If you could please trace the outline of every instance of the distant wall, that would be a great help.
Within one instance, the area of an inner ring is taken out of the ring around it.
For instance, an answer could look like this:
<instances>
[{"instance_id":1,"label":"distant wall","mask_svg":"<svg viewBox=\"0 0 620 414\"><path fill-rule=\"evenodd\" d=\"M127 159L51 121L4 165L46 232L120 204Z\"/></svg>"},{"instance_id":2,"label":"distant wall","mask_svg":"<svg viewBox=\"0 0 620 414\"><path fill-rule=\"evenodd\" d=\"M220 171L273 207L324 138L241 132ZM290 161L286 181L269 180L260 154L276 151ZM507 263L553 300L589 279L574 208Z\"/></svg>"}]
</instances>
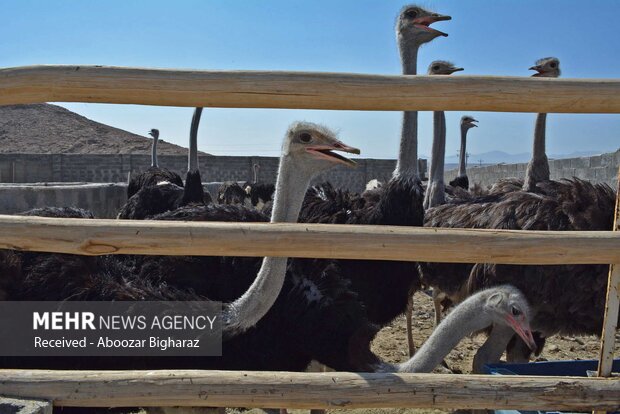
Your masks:
<instances>
[{"instance_id":1,"label":"distant wall","mask_svg":"<svg viewBox=\"0 0 620 414\"><path fill-rule=\"evenodd\" d=\"M84 208L92 211L98 218L115 218L118 211L126 200L126 185L124 184L55 183L46 184L41 183L33 184L0 184L0 214L12 214L39 207L52 206L62 207L67 206Z\"/></svg>"},{"instance_id":2,"label":"distant wall","mask_svg":"<svg viewBox=\"0 0 620 414\"><path fill-rule=\"evenodd\" d=\"M616 189L618 169L620 165L620 150L613 153L608 153L596 156L576 158L553 160L549 160L551 179L568 178L576 177L595 182L604 182ZM501 164L482 167L472 166L468 167L467 172L470 184L478 183L483 186L487 186L491 185L501 178L513 177L524 178L527 163L520 163L518 164ZM455 178L458 171L454 170L446 171L445 177L447 182Z\"/></svg>"},{"instance_id":3,"label":"distant wall","mask_svg":"<svg viewBox=\"0 0 620 414\"><path fill-rule=\"evenodd\" d=\"M118 155L114 154L98 155L76 154L0 154L0 183L67 182L86 182L107 183L126 182L128 174L143 171L150 165L150 155ZM201 174L204 182L237 181L251 180L253 172L252 166L257 162L260 166L260 181L275 182L278 163L277 157L207 156L200 156ZM375 178L385 181L390 177L395 165L394 160L358 159L358 168L352 169L340 166L320 176L315 182L328 180L337 187L346 188L356 191L361 191L369 180ZM187 156L161 155L158 158L160 165L184 175L187 168ZM423 165L422 169L426 171L426 160L422 160Z\"/></svg>"}]
</instances>

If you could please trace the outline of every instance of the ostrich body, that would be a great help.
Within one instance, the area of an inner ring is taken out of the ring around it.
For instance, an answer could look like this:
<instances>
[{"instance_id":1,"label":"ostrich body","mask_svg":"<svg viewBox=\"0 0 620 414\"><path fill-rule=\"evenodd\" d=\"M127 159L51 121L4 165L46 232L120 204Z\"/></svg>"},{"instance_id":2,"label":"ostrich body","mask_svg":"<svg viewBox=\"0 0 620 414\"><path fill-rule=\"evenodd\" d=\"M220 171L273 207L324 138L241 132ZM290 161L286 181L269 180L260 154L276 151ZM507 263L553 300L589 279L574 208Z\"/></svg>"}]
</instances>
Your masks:
<instances>
[{"instance_id":1,"label":"ostrich body","mask_svg":"<svg viewBox=\"0 0 620 414\"><path fill-rule=\"evenodd\" d=\"M150 129L149 134L153 137L152 150L152 155L151 166L145 171L134 177L130 178L127 189L127 198L130 198L142 188L150 186L154 186L160 183L167 182L183 188L183 182L180 176L176 173L165 168L159 167L157 156L157 145L159 137L159 129Z\"/></svg>"},{"instance_id":2,"label":"ostrich body","mask_svg":"<svg viewBox=\"0 0 620 414\"><path fill-rule=\"evenodd\" d=\"M397 164L392 178L380 188L367 192L362 196L335 189L330 184L325 184L311 188L306 196L300 217L301 222L349 224L362 224L419 226L423 225L423 191L419 177L417 157L417 112L404 112ZM350 260L341 260L342 276L351 281L351 289L358 294L361 302L365 305L370 320L380 325L387 324L405 311L409 291L419 289L420 285L415 270L415 265L409 262ZM396 25L396 31L404 74L413 75L417 73L417 52L421 45L446 34L428 27L434 22L451 19L450 17L431 12L417 6L406 6L400 12ZM390 283L385 283L384 275L390 274Z\"/></svg>"},{"instance_id":3,"label":"ostrich body","mask_svg":"<svg viewBox=\"0 0 620 414\"><path fill-rule=\"evenodd\" d=\"M246 182L243 187L245 192L249 196L251 205L257 209L262 211L265 207L271 203L275 186L272 184L266 183L259 181L259 177L260 165L257 163L253 165L253 182Z\"/></svg>"},{"instance_id":4,"label":"ostrich body","mask_svg":"<svg viewBox=\"0 0 620 414\"><path fill-rule=\"evenodd\" d=\"M122 219L143 219L193 203L200 204L210 201L210 197L203 189L198 163L197 135L202 109L196 107L192 120L188 156L188 169L184 187L168 182L142 188L128 200L126 204L119 211L117 218Z\"/></svg>"},{"instance_id":5,"label":"ostrich body","mask_svg":"<svg viewBox=\"0 0 620 414\"><path fill-rule=\"evenodd\" d=\"M453 187L459 187L465 190L469 190L469 180L466 171L466 144L467 134L468 130L472 127L476 127L478 126L472 123L478 121L469 116L466 115L461 118L461 139L459 157L459 169L456 178L448 183Z\"/></svg>"},{"instance_id":6,"label":"ostrich body","mask_svg":"<svg viewBox=\"0 0 620 414\"><path fill-rule=\"evenodd\" d=\"M232 181L228 181L221 184L218 190L217 200L219 204L234 204L245 205L248 195L244 189L236 182Z\"/></svg>"}]
</instances>

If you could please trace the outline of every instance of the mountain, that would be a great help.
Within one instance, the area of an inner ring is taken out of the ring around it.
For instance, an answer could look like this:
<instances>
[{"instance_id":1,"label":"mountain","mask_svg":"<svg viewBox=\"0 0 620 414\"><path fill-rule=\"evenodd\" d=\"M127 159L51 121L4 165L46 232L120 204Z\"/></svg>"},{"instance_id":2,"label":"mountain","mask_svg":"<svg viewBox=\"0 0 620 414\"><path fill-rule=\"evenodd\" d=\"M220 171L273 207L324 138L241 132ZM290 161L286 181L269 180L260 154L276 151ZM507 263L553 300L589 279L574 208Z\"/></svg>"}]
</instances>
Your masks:
<instances>
[{"instance_id":1,"label":"mountain","mask_svg":"<svg viewBox=\"0 0 620 414\"><path fill-rule=\"evenodd\" d=\"M0 106L0 153L67 153L110 154L150 154L151 150L152 139L148 138L120 129L93 121L59 106L48 104L31 104L27 105L18 105ZM160 139L158 143L158 155L187 155L187 149L177 145L166 142Z\"/></svg>"}]
</instances>

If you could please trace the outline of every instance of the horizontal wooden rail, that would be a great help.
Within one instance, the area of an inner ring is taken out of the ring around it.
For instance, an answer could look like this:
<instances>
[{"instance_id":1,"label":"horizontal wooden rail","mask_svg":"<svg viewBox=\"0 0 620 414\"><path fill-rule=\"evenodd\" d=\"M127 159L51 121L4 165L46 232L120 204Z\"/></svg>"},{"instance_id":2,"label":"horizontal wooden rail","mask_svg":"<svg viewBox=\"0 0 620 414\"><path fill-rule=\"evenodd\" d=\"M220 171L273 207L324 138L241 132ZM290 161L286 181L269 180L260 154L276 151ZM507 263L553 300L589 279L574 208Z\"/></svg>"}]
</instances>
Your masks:
<instances>
[{"instance_id":1,"label":"horizontal wooden rail","mask_svg":"<svg viewBox=\"0 0 620 414\"><path fill-rule=\"evenodd\" d=\"M128 406L187 406L285 408L434 408L550 410L588 411L594 409L614 411L620 407L620 380L599 378L425 374L378 374L338 372L330 373L252 372L181 370L159 371L76 371L0 370L0 395L53 400L54 405L111 407Z\"/></svg>"},{"instance_id":2,"label":"horizontal wooden rail","mask_svg":"<svg viewBox=\"0 0 620 414\"><path fill-rule=\"evenodd\" d=\"M331 73L256 71L216 71L172 70L118 67L62 65L58 66L32 66L0 69L0 105L46 102L81 102L180 106L354 110L453 110L566 113L620 113L620 79L560 79L517 77L479 76L402 76Z\"/></svg>"},{"instance_id":3,"label":"horizontal wooden rail","mask_svg":"<svg viewBox=\"0 0 620 414\"><path fill-rule=\"evenodd\" d=\"M488 262L510 264L567 264L620 263L620 232L565 232L419 228L388 226L329 225L325 224L185 222L88 219L65 219L0 215L0 249L9 249L89 255L115 254L168 255L281 256L294 257L453 262Z\"/></svg>"}]
</instances>

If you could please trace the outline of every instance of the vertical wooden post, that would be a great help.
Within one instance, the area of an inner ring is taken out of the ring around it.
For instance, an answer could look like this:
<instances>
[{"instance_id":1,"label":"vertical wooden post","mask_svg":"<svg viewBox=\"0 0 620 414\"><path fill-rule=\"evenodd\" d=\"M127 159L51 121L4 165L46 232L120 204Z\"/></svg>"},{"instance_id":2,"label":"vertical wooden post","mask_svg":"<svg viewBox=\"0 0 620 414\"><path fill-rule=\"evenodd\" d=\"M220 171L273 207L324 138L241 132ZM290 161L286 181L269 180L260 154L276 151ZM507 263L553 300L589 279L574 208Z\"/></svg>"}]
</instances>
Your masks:
<instances>
[{"instance_id":1,"label":"vertical wooden post","mask_svg":"<svg viewBox=\"0 0 620 414\"><path fill-rule=\"evenodd\" d=\"M598 372L598 377L609 377L611 374L614 355L614 348L615 336L620 305L620 264L616 263L610 265L608 285L602 334L601 335L601 346L599 359ZM619 169L613 231L620 231L620 167ZM594 413L602 413L600 412L594 411Z\"/></svg>"},{"instance_id":2,"label":"vertical wooden post","mask_svg":"<svg viewBox=\"0 0 620 414\"><path fill-rule=\"evenodd\" d=\"M601 348L598 371L598 376L608 377L611 373L613 360L614 341L617 325L618 315L620 304L620 264L611 264L610 268L604 321L602 335ZM620 169L619 167L617 194L616 199L614 226L614 231L620 231Z\"/></svg>"}]
</instances>

